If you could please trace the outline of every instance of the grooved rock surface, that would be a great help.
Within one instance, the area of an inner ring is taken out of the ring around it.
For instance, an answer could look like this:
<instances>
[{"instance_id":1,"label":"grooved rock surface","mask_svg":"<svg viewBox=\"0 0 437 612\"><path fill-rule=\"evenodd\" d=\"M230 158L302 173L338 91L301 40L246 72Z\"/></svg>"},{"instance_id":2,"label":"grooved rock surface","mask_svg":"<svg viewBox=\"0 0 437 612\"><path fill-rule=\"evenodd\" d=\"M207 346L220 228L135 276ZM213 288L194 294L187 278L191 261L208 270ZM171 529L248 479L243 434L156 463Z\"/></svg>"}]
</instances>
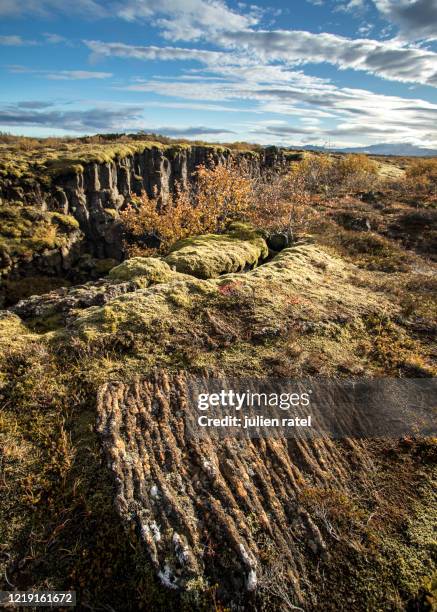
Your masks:
<instances>
[{"instance_id":1,"label":"grooved rock surface","mask_svg":"<svg viewBox=\"0 0 437 612\"><path fill-rule=\"evenodd\" d=\"M327 544L314 518L299 502L299 493L309 485L334 487L338 491L357 491L374 467L373 460L379 450L367 443L345 439L342 443L326 439L304 439L213 440L206 435L200 439L188 435L184 427L184 415L191 410L187 389L191 375L184 373L169 374L161 369L148 378L130 384L109 383L101 387L98 398L98 431L102 437L106 456L116 487L115 506L126 525L134 524L162 583L169 588L189 589L192 584L217 584L223 597L254 590L268 580L266 550L270 550L281 568L286 568L285 582L292 586L297 600L302 603L310 594L310 560L330 556Z\"/></svg>"}]
</instances>

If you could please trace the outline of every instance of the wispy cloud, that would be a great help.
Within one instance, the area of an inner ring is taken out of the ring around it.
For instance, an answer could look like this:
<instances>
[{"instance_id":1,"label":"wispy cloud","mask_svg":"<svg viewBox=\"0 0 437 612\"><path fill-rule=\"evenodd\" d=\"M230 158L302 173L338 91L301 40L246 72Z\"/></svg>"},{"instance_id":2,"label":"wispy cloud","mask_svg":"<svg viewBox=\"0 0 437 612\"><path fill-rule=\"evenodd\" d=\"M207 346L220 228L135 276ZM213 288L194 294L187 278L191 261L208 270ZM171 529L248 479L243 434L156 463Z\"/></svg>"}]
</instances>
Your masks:
<instances>
[{"instance_id":1,"label":"wispy cloud","mask_svg":"<svg viewBox=\"0 0 437 612\"><path fill-rule=\"evenodd\" d=\"M369 39L352 39L332 34L323 33L319 34L303 31L277 31L247 30L236 34L229 32L220 34L217 41L226 51L221 52L179 47L135 46L117 42L107 43L99 41L83 41L92 50L92 59L111 56L144 60L197 61L206 64L224 63L246 65L261 61L267 63L281 62L288 66L298 66L310 63L323 64L331 64L340 68L366 72L390 80L424 84L437 87L437 53L419 48L402 47L397 41L380 41Z\"/></svg>"},{"instance_id":2,"label":"wispy cloud","mask_svg":"<svg viewBox=\"0 0 437 612\"><path fill-rule=\"evenodd\" d=\"M69 40L65 37L58 34L54 33L45 32L43 35L45 39L46 42L50 44L54 44L69 43Z\"/></svg>"},{"instance_id":3,"label":"wispy cloud","mask_svg":"<svg viewBox=\"0 0 437 612\"><path fill-rule=\"evenodd\" d=\"M19 2L15 0L1 0L0 5L0 17L27 17L30 15L37 15L41 17L52 17L58 14L78 14L93 17L103 17L108 15L108 11L104 8L104 4L93 0L76 0L73 2L61 2L58 0L20 0Z\"/></svg>"},{"instance_id":4,"label":"wispy cloud","mask_svg":"<svg viewBox=\"0 0 437 612\"><path fill-rule=\"evenodd\" d=\"M104 72L84 70L65 70L55 71L31 69L20 65L11 65L7 67L11 73L24 73L33 75L51 80L72 80L107 79L113 76L113 74L108 72Z\"/></svg>"},{"instance_id":5,"label":"wispy cloud","mask_svg":"<svg viewBox=\"0 0 437 612\"><path fill-rule=\"evenodd\" d=\"M290 143L290 135L313 134L315 140L319 140L329 136L348 137L349 143L355 135L356 142L363 141L363 134L369 142L378 142L382 125L387 132L392 132L394 141L405 141L418 142L434 131L433 145L437 144L437 135L434 127L437 122L437 105L419 99L407 100L401 97L376 94L365 90L338 87L326 80L271 66L259 66L255 68L234 68L229 66L222 68L216 67L217 74L227 78L214 81L173 80L155 79L129 87L137 91L193 101L197 104L201 101L216 102L244 100L247 108L253 112L287 115L294 119L289 122L276 123L273 131L263 126L258 133L278 136L277 140Z\"/></svg>"},{"instance_id":6,"label":"wispy cloud","mask_svg":"<svg viewBox=\"0 0 437 612\"><path fill-rule=\"evenodd\" d=\"M337 11L349 13L356 11L364 11L367 7L366 0L347 0L342 2L337 6L335 10Z\"/></svg>"},{"instance_id":7,"label":"wispy cloud","mask_svg":"<svg viewBox=\"0 0 437 612\"><path fill-rule=\"evenodd\" d=\"M380 41L369 39L354 39L327 33L315 34L311 32L282 30L274 31L250 30L236 34L228 33L222 34L220 38L221 45L237 49L242 49L256 54L265 61L281 61L290 65L302 65L310 63L328 63L343 69L349 69L367 72L389 80L420 83L437 87L437 53L419 48L402 46L395 41Z\"/></svg>"},{"instance_id":8,"label":"wispy cloud","mask_svg":"<svg viewBox=\"0 0 437 612\"><path fill-rule=\"evenodd\" d=\"M102 79L107 79L113 76L112 73L104 72L91 71L81 70L64 70L56 72L48 72L41 73L46 75L46 78L53 80L69 80Z\"/></svg>"},{"instance_id":9,"label":"wispy cloud","mask_svg":"<svg viewBox=\"0 0 437 612\"><path fill-rule=\"evenodd\" d=\"M115 10L119 16L130 21L155 17L158 25L161 29L165 38L172 40L196 40L204 37L205 31L214 34L224 31L239 31L257 25L261 11L254 6L246 8L245 14L232 10L223 0L191 0L183 2L179 0L125 0L120 2L118 11L115 4Z\"/></svg>"},{"instance_id":10,"label":"wispy cloud","mask_svg":"<svg viewBox=\"0 0 437 612\"><path fill-rule=\"evenodd\" d=\"M142 106L129 106L129 105L93 108L84 110L74 110L54 109L54 104L37 101L21 101L16 104L0 106L0 126L40 127L58 129L68 132L95 132L112 130L120 132L127 131L139 131L152 132L170 136L189 137L226 134L233 134L236 132L225 128L200 125L176 126L154 126L146 123L143 116L144 110Z\"/></svg>"},{"instance_id":11,"label":"wispy cloud","mask_svg":"<svg viewBox=\"0 0 437 612\"><path fill-rule=\"evenodd\" d=\"M95 40L85 40L84 43L92 52L91 60L95 61L105 57L131 58L144 61L152 60L169 61L188 61L192 60L204 63L212 63L219 60L224 61L226 57L225 53L206 50L188 48L172 47L144 46L136 46L118 42L113 42L107 43Z\"/></svg>"},{"instance_id":12,"label":"wispy cloud","mask_svg":"<svg viewBox=\"0 0 437 612\"><path fill-rule=\"evenodd\" d=\"M53 106L53 102L41 101L35 101L29 100L31 101L22 101L17 103L16 105L18 108L25 109L34 109L32 110L44 109L49 108Z\"/></svg>"},{"instance_id":13,"label":"wispy cloud","mask_svg":"<svg viewBox=\"0 0 437 612\"><path fill-rule=\"evenodd\" d=\"M100 107L82 110L40 110L42 107L35 106L35 102L28 103L22 102L18 104L0 107L0 125L4 126L37 127L44 127L76 132L93 132L113 130L121 131L141 129L143 122L142 114L144 110L142 106L128 106L109 108Z\"/></svg>"},{"instance_id":14,"label":"wispy cloud","mask_svg":"<svg viewBox=\"0 0 437 612\"><path fill-rule=\"evenodd\" d=\"M157 127L145 129L146 132L153 132L168 136L183 137L226 134L235 134L235 132L231 130L223 128L217 128L202 126L190 126L186 127Z\"/></svg>"},{"instance_id":15,"label":"wispy cloud","mask_svg":"<svg viewBox=\"0 0 437 612\"><path fill-rule=\"evenodd\" d=\"M26 46L39 44L33 40L27 40L18 35L2 35L0 38L0 45L5 46Z\"/></svg>"}]
</instances>

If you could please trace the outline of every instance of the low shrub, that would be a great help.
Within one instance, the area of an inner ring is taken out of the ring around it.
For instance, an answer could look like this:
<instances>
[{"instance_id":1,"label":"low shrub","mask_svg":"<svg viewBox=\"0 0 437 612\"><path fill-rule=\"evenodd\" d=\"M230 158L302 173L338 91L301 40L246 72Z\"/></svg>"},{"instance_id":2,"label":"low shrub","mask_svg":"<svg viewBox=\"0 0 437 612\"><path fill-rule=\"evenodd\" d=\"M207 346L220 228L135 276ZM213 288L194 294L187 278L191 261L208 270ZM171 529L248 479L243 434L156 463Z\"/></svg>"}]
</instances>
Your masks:
<instances>
[{"instance_id":1,"label":"low shrub","mask_svg":"<svg viewBox=\"0 0 437 612\"><path fill-rule=\"evenodd\" d=\"M291 172L293 176L301 178L305 188L311 193L322 193L328 195L336 195L367 190L374 187L378 180L378 165L367 156L362 154L353 154L337 157L310 154L300 162L292 165Z\"/></svg>"},{"instance_id":2,"label":"low shrub","mask_svg":"<svg viewBox=\"0 0 437 612\"><path fill-rule=\"evenodd\" d=\"M126 251L131 256L144 255L167 252L171 244L181 239L205 233L222 233L231 222L238 220L251 223L255 228L262 228L272 232L280 231L290 234L304 230L316 213L310 206L310 197L300 176L272 172L258 173L244 160L237 161L230 156L225 162L207 167L203 164L198 167L193 181L185 189L178 185L174 194L170 194L165 200L156 194L152 198L145 194L133 198L130 204L120 215L124 230Z\"/></svg>"}]
</instances>

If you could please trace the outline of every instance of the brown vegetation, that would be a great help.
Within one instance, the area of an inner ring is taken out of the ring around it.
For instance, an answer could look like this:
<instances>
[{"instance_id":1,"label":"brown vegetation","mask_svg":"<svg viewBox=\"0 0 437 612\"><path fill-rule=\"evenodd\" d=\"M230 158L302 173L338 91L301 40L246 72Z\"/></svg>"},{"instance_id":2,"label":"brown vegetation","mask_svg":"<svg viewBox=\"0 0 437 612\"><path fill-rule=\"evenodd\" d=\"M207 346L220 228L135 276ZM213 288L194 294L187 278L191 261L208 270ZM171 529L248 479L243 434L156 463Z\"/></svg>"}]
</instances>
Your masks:
<instances>
[{"instance_id":1,"label":"brown vegetation","mask_svg":"<svg viewBox=\"0 0 437 612\"><path fill-rule=\"evenodd\" d=\"M185 189L178 187L174 193L164 200L157 195L150 197L145 194L133 198L131 204L120 213L126 240L126 249L130 256L167 251L171 243L185 237L208 232L223 232L230 222L237 220L251 223L255 227L270 232L278 231L292 234L303 231L316 214L310 206L310 196L303 176L296 172L283 175L276 172L255 173L244 160L230 158L221 164L201 165L197 168L195 180Z\"/></svg>"}]
</instances>

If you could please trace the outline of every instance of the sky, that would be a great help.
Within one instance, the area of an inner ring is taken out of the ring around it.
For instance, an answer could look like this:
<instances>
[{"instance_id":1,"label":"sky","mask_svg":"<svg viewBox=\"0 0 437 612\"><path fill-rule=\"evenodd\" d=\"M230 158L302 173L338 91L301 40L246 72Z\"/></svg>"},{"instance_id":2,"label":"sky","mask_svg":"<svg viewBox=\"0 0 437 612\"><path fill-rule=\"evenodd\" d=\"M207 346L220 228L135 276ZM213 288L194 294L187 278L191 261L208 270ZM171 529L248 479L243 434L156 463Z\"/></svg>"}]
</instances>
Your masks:
<instances>
[{"instance_id":1,"label":"sky","mask_svg":"<svg viewBox=\"0 0 437 612\"><path fill-rule=\"evenodd\" d=\"M74 135L145 130L171 136L222 142L245 141L285 146L320 145L336 147L392 143L409 143L437 149L437 0L259 0L255 4L217 0L0 0L0 131L33 136Z\"/></svg>"}]
</instances>

